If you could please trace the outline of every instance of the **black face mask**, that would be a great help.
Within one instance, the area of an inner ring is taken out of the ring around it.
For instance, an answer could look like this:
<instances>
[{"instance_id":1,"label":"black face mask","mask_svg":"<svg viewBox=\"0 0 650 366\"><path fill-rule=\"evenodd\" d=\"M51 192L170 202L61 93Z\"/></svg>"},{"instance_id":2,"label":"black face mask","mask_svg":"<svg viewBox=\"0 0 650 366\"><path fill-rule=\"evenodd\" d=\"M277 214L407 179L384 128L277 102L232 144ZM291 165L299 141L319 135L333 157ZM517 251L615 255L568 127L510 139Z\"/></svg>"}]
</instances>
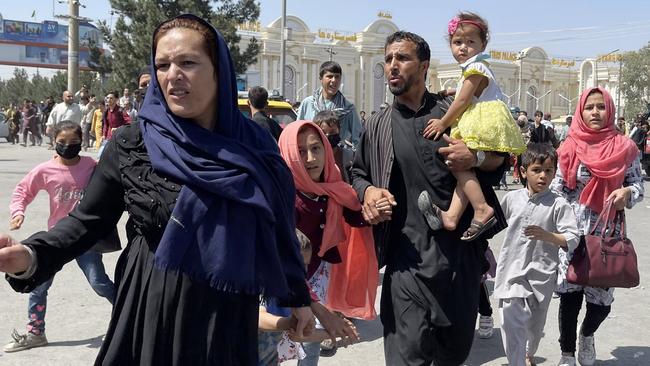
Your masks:
<instances>
[{"instance_id":1,"label":"black face mask","mask_svg":"<svg viewBox=\"0 0 650 366\"><path fill-rule=\"evenodd\" d=\"M340 134L331 134L326 136L331 146L334 148L338 146L341 140Z\"/></svg>"},{"instance_id":2,"label":"black face mask","mask_svg":"<svg viewBox=\"0 0 650 366\"><path fill-rule=\"evenodd\" d=\"M81 143L65 145L66 144L58 143L57 141L56 146L56 151L58 155L65 159L69 160L74 158L78 156L78 155L81 150Z\"/></svg>"}]
</instances>

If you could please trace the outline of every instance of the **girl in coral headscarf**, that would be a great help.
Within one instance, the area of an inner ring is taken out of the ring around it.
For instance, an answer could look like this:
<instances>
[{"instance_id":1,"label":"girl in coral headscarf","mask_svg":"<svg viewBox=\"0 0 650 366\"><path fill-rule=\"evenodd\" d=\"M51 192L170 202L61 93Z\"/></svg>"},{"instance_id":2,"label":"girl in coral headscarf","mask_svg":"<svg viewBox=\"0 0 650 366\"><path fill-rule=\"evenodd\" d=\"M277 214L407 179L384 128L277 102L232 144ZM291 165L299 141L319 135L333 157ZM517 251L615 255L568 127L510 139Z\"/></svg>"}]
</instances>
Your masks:
<instances>
[{"instance_id":1,"label":"girl in coral headscarf","mask_svg":"<svg viewBox=\"0 0 650 366\"><path fill-rule=\"evenodd\" d=\"M296 188L296 227L308 237L312 244L312 254L308 269L308 281L315 296L318 300L312 308L317 318L332 338L341 337L349 342L358 340L358 335L351 324L345 322L331 310L341 311L345 316L374 317L374 301L378 277L377 265L371 231L361 213L361 205L355 192L350 185L343 181L339 170L335 164L331 146L321 129L310 121L298 121L287 126L282 133L279 140L281 154L292 172ZM318 342L304 344L307 357L300 361L299 365L316 365L321 347ZM348 283L339 273L351 267L355 269L355 284ZM378 204L381 210L392 210L387 200ZM363 297L360 305L353 300L355 293L361 293ZM361 279L362 289L350 287L357 285L357 279ZM358 305L367 311L361 311L353 305ZM330 310L319 305L326 304ZM335 288L330 282L336 281Z\"/></svg>"},{"instance_id":2,"label":"girl in coral headscarf","mask_svg":"<svg viewBox=\"0 0 650 366\"><path fill-rule=\"evenodd\" d=\"M613 200L613 207L617 210L629 209L636 203L643 200L644 188L638 149L630 139L618 133L614 122L615 108L611 96L605 89L599 87L587 89L581 94L580 101L576 108L567 138L558 150L559 166L556 176L550 188L565 197L571 205L576 216L580 234L587 235L608 201ZM613 299L613 288L602 288L584 287L568 283L565 278L568 261L565 251L560 251L560 283L558 290L560 297L559 321L560 327L560 343L562 354L559 365L575 366L576 335L578 314L583 304L583 296L586 300L586 314L580 330L578 360L581 365L592 365L595 360L594 334L610 312ZM618 236L622 222L617 222L614 234Z\"/></svg>"}]
</instances>

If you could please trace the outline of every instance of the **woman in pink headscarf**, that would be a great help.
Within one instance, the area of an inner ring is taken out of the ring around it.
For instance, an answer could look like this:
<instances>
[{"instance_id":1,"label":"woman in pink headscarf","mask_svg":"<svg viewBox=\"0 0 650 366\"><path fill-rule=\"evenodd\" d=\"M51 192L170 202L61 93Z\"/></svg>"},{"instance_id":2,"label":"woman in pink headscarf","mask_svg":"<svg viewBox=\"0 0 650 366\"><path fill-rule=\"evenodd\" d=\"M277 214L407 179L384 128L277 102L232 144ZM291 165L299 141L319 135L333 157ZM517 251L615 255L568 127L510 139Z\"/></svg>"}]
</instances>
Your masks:
<instances>
[{"instance_id":1,"label":"woman in pink headscarf","mask_svg":"<svg viewBox=\"0 0 650 366\"><path fill-rule=\"evenodd\" d=\"M611 96L605 89L598 87L585 90L580 97L567 138L558 150L559 168L551 187L555 192L564 196L570 203L576 216L580 233L584 235L588 234L592 226L608 201L613 201L613 207L617 210L631 208L634 204L643 200L644 188L638 149L630 139L618 133L614 123L615 107ZM575 365L577 318L583 303L583 296L586 300L586 314L580 330L578 360L581 365L593 365L595 358L594 333L610 312L613 299L613 288L602 288L584 287L567 283L566 278L566 269L568 265L567 253L560 251L560 283L558 290L560 297L559 322L560 326L560 343L562 355L559 365ZM619 231L621 222L617 222L616 231Z\"/></svg>"},{"instance_id":2,"label":"woman in pink headscarf","mask_svg":"<svg viewBox=\"0 0 650 366\"><path fill-rule=\"evenodd\" d=\"M312 308L317 318L332 338L342 337L344 342L358 341L358 334L336 316L332 317L332 309L341 312L347 316L367 318L375 318L374 302L378 281L378 273L372 233L361 212L361 205L354 189L342 180L341 174L335 163L332 148L322 130L310 121L298 121L288 125L283 131L279 140L280 151L293 175L296 191L296 227L311 240L312 254L307 273L308 281L316 301ZM298 365L316 365L320 348L319 342L303 344L307 358L300 361ZM378 203L378 210L391 211L391 204L386 200ZM328 309L321 308L320 303L326 305Z\"/></svg>"}]
</instances>

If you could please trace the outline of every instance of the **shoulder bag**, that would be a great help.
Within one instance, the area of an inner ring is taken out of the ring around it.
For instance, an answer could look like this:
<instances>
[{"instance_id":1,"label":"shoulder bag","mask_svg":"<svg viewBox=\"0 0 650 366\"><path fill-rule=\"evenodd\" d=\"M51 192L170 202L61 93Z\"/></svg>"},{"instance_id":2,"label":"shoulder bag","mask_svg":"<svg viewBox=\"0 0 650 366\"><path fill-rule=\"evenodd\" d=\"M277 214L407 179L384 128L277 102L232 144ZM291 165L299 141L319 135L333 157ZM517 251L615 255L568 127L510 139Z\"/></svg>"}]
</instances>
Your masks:
<instances>
[{"instance_id":1,"label":"shoulder bag","mask_svg":"<svg viewBox=\"0 0 650 366\"><path fill-rule=\"evenodd\" d=\"M618 211L613 219L609 219L613 201L609 201L594 224L589 234L582 236L578 247L574 252L567 271L567 282L584 286L607 288L612 287L631 288L639 285L640 279L636 254L632 242L627 237L624 211ZM620 238L612 236L617 222L621 223ZM600 235L595 235L596 230L602 222L602 229Z\"/></svg>"}]
</instances>

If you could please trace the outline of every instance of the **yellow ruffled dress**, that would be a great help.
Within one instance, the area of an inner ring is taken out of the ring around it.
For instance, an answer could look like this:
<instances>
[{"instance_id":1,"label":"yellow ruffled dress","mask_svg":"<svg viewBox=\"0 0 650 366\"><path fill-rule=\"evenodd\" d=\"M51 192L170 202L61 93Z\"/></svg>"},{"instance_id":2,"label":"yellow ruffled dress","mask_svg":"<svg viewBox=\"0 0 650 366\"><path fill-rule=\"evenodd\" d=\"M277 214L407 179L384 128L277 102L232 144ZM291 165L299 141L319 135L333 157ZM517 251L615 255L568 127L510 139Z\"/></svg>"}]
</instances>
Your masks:
<instances>
[{"instance_id":1,"label":"yellow ruffled dress","mask_svg":"<svg viewBox=\"0 0 650 366\"><path fill-rule=\"evenodd\" d=\"M488 78L489 84L478 98L474 97L473 101L459 118L458 122L452 127L451 137L462 140L470 149L488 151L505 152L519 155L527 149L520 131L507 106L503 101L503 95L492 74L485 59L486 55L480 54L461 64L462 75L455 93L459 94L465 79L471 75L481 75Z\"/></svg>"}]
</instances>

